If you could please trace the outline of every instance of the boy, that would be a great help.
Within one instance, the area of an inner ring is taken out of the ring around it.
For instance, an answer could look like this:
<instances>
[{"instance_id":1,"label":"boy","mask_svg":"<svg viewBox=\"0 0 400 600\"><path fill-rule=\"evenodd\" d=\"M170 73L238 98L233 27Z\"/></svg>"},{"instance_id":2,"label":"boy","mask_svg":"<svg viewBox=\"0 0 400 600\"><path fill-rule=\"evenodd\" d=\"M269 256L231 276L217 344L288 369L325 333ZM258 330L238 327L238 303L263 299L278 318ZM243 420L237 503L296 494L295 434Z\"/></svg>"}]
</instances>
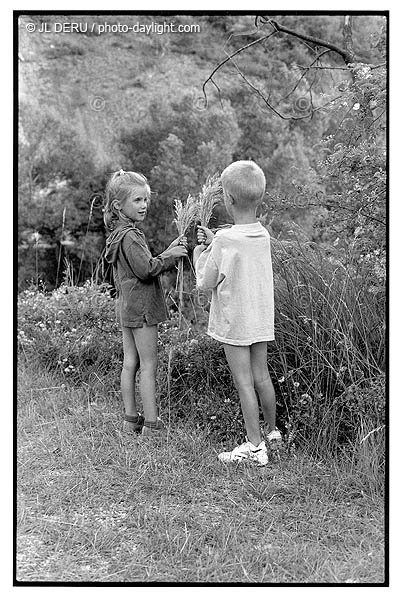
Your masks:
<instances>
[{"instance_id":1,"label":"boy","mask_svg":"<svg viewBox=\"0 0 400 600\"><path fill-rule=\"evenodd\" d=\"M236 462L249 461L263 467L269 461L266 446L261 437L259 418L258 395L265 420L269 427L268 441L277 444L281 443L281 435L275 426L276 403L274 390L267 365L267 342L274 339L274 312L273 279L269 233L256 219L256 208L261 202L265 192L265 177L261 169L252 161L237 161L228 166L221 175L225 207L235 223L231 228L218 231L215 236L209 229L199 226L197 235L199 244L195 249L193 257L198 289L212 289L212 297L207 334L223 343L225 353L239 396L247 434L247 441L229 452L222 452L218 458L223 462Z\"/></svg>"}]
</instances>

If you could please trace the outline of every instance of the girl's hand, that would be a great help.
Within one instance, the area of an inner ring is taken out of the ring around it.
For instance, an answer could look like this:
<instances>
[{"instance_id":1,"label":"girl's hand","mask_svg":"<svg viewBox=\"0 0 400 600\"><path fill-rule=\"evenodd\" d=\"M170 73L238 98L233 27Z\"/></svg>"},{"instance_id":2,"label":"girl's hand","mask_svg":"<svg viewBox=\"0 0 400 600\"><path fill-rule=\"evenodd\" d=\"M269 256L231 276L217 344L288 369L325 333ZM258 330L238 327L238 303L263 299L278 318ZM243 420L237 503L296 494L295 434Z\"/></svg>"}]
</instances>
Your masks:
<instances>
[{"instance_id":1,"label":"girl's hand","mask_svg":"<svg viewBox=\"0 0 400 600\"><path fill-rule=\"evenodd\" d=\"M211 243L214 237L214 235L211 230L206 227L199 225L197 227L197 238L198 244L203 244L207 246Z\"/></svg>"},{"instance_id":2,"label":"girl's hand","mask_svg":"<svg viewBox=\"0 0 400 600\"><path fill-rule=\"evenodd\" d=\"M175 246L168 248L168 252L173 256L178 258L183 257L187 257L188 253L186 247L180 244Z\"/></svg>"},{"instance_id":3,"label":"girl's hand","mask_svg":"<svg viewBox=\"0 0 400 600\"><path fill-rule=\"evenodd\" d=\"M176 247L176 246L181 245L185 247L186 249L187 245L187 237L184 235L180 235L168 246L167 250L169 250Z\"/></svg>"}]
</instances>

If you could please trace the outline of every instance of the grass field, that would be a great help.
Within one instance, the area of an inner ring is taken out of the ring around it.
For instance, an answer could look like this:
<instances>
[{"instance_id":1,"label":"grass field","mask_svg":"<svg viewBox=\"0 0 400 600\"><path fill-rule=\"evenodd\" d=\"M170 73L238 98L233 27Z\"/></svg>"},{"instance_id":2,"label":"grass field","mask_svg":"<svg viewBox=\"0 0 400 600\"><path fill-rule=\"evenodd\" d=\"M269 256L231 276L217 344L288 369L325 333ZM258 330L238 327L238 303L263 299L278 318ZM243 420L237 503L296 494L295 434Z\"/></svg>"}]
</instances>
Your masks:
<instances>
[{"instance_id":1,"label":"grass field","mask_svg":"<svg viewBox=\"0 0 400 600\"><path fill-rule=\"evenodd\" d=\"M317 460L302 452L261 469L219 464L216 453L222 448L202 433L184 425L171 423L165 442L148 442L121 434L121 411L118 398L95 396L81 388L58 387L50 375L20 366L18 403L17 582L87 582L264 583L382 583L384 579L384 510L382 492L366 471L361 473L349 456L333 461Z\"/></svg>"}]
</instances>

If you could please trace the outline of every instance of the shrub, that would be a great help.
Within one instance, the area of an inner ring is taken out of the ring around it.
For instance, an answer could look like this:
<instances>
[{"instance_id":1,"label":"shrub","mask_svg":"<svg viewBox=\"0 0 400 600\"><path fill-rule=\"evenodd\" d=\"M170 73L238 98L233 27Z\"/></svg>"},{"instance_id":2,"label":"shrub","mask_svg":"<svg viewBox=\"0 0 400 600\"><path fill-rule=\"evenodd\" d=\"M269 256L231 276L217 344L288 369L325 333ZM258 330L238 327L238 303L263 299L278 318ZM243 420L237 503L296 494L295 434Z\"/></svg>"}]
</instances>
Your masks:
<instances>
[{"instance_id":1,"label":"shrub","mask_svg":"<svg viewBox=\"0 0 400 600\"><path fill-rule=\"evenodd\" d=\"M75 384L90 384L107 376L107 385L115 388L118 384L115 378L110 381L110 375L118 372L122 363L122 351L119 327L116 322L114 301L107 285L95 286L89 283L79 287L63 285L49 294L43 291L27 290L18 295L18 341L19 347L25 357L54 372L62 379L66 379Z\"/></svg>"}]
</instances>

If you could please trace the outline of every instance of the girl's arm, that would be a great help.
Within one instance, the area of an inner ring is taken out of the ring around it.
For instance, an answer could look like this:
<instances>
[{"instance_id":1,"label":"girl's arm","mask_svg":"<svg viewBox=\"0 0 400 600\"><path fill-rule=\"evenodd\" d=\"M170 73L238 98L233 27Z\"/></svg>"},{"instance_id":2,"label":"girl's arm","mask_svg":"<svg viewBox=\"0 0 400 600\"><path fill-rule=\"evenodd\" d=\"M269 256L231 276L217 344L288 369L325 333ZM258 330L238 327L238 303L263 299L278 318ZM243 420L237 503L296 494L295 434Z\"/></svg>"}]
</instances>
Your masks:
<instances>
[{"instance_id":1,"label":"girl's arm","mask_svg":"<svg viewBox=\"0 0 400 600\"><path fill-rule=\"evenodd\" d=\"M182 244L166 250L156 257L153 257L147 247L142 244L139 240L130 237L128 241L125 237L122 243L122 250L124 251L126 259L133 272L139 279L144 280L154 277L173 266L178 258L187 256L187 250Z\"/></svg>"}]
</instances>

